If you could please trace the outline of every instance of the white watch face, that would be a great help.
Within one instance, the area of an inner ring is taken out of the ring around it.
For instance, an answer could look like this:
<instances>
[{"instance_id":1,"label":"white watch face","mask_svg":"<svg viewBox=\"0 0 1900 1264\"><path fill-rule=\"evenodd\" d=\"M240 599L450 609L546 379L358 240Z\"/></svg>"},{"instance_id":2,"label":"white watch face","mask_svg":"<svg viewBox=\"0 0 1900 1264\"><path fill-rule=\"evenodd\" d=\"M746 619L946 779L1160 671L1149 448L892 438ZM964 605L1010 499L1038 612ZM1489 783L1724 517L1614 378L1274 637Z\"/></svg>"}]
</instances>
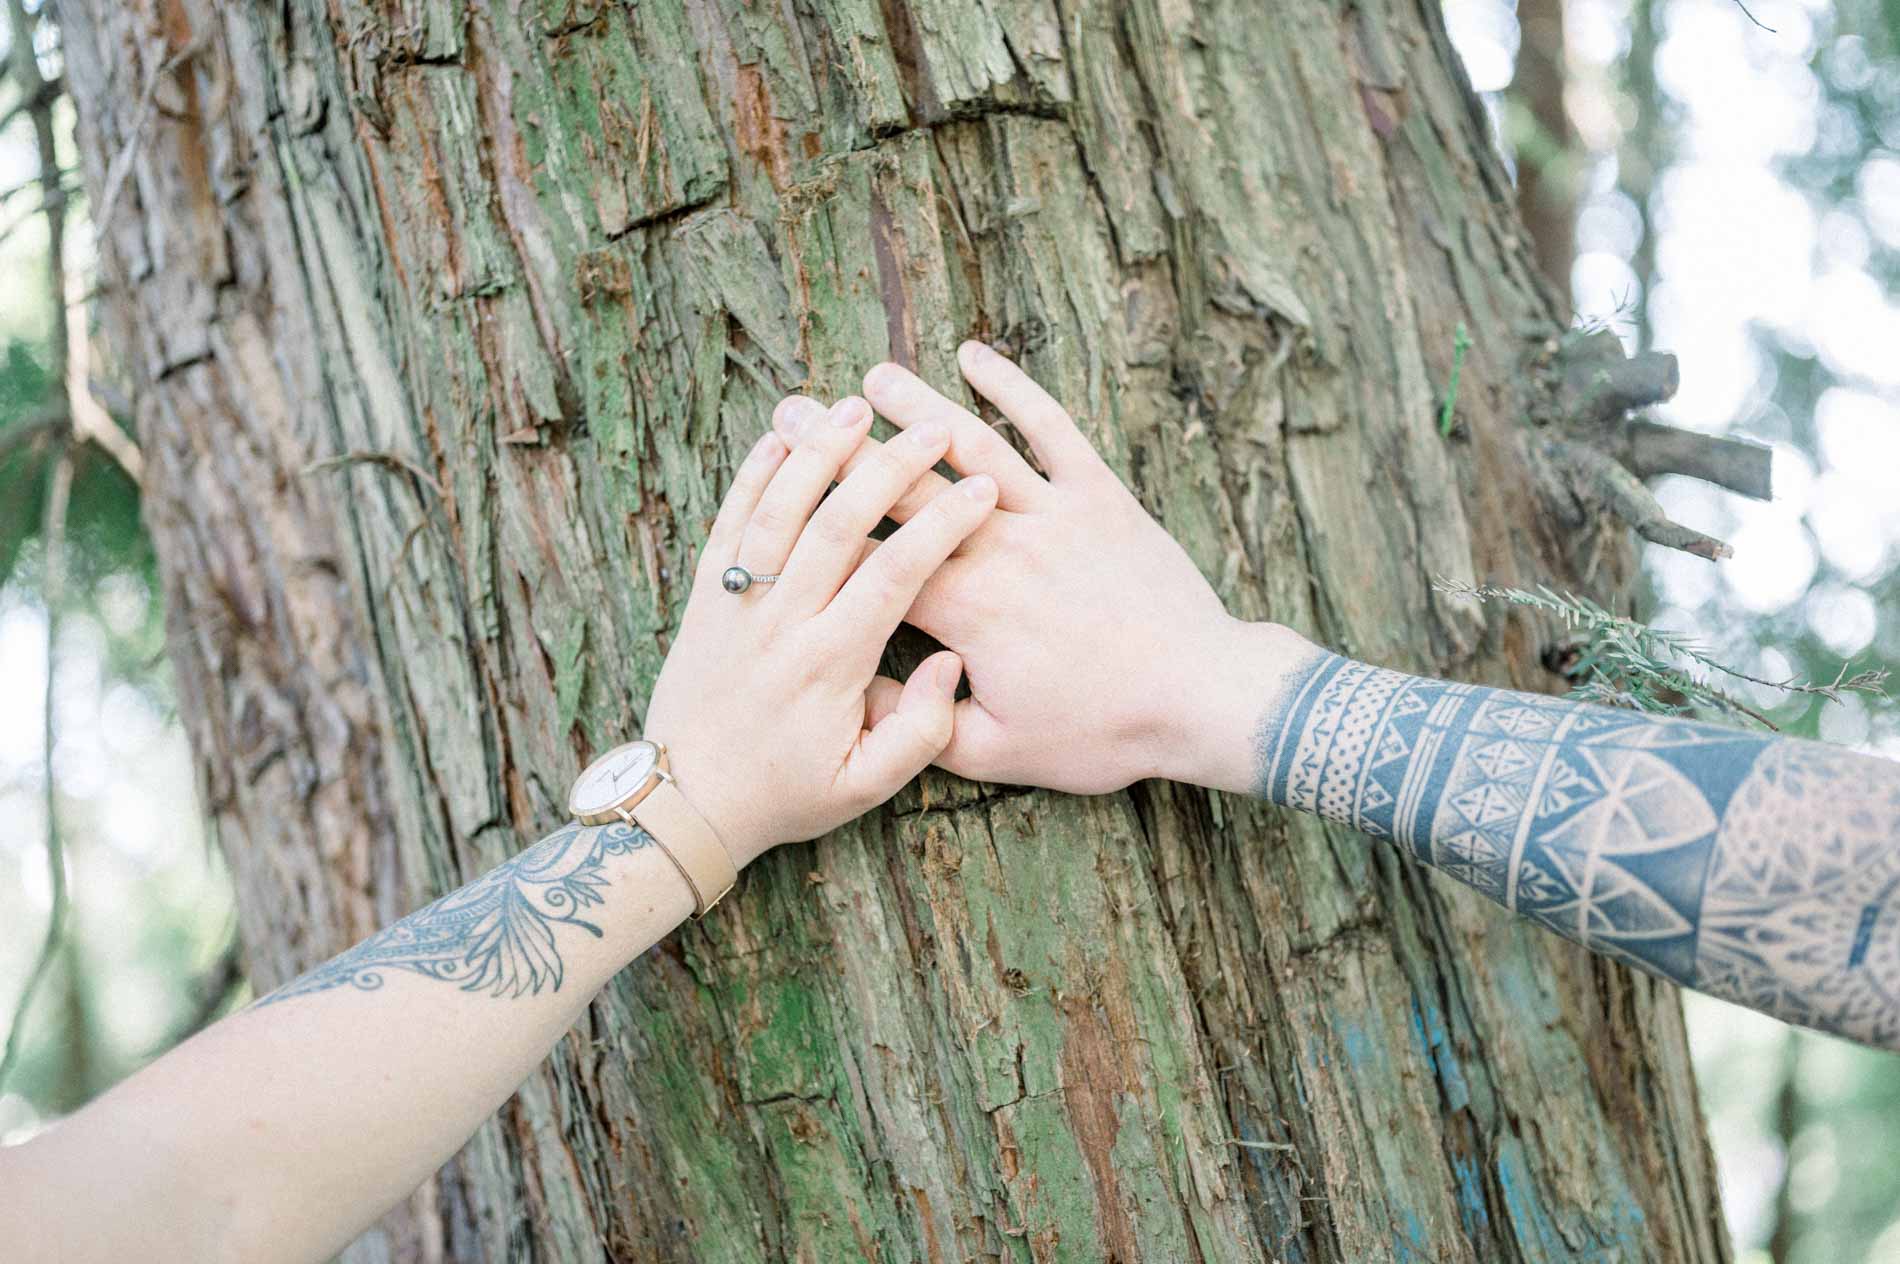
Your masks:
<instances>
[{"instance_id":1,"label":"white watch face","mask_svg":"<svg viewBox=\"0 0 1900 1264\"><path fill-rule=\"evenodd\" d=\"M616 806L646 783L656 768L660 749L650 741L634 741L609 750L594 761L578 777L570 793L569 811L577 817L603 812Z\"/></svg>"}]
</instances>

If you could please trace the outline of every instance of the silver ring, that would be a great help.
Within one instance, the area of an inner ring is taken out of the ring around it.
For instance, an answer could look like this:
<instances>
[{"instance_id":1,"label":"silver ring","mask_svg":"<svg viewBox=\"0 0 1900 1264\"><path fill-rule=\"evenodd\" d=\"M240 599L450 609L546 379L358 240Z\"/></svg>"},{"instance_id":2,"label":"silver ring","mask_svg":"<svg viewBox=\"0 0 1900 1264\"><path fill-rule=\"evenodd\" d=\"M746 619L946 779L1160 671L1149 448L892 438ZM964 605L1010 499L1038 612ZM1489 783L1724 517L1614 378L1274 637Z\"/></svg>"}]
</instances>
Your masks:
<instances>
[{"instance_id":1,"label":"silver ring","mask_svg":"<svg viewBox=\"0 0 1900 1264\"><path fill-rule=\"evenodd\" d=\"M735 595L744 593L755 584L760 585L774 583L781 577L777 574L758 575L751 572L742 566L736 564L723 571L720 581L724 590Z\"/></svg>"}]
</instances>

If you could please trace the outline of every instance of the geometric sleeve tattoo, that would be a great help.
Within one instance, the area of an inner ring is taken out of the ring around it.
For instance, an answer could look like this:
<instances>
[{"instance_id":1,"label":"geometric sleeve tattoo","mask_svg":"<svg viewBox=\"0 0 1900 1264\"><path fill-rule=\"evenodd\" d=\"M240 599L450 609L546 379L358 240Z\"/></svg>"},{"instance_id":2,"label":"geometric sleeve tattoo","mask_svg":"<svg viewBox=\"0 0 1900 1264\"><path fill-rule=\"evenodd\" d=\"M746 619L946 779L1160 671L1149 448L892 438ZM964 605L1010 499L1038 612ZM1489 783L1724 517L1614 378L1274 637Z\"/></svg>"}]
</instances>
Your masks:
<instances>
[{"instance_id":1,"label":"geometric sleeve tattoo","mask_svg":"<svg viewBox=\"0 0 1900 1264\"><path fill-rule=\"evenodd\" d=\"M577 915L578 911L603 902L606 858L627 854L655 843L644 830L618 822L599 827L571 823L468 884L382 930L257 1002L259 1006L347 985L365 991L381 988L387 971L402 971L460 985L461 990L511 998L539 993L544 984L558 991L564 975L556 932L557 925L578 926L600 938L602 929Z\"/></svg>"},{"instance_id":2,"label":"geometric sleeve tattoo","mask_svg":"<svg viewBox=\"0 0 1900 1264\"><path fill-rule=\"evenodd\" d=\"M1815 743L1474 685L1417 678L1325 653L1302 672L1258 734L1259 795L1394 842L1419 860L1586 947L1674 981L1784 1019L1891 1049L1900 1049L1900 764Z\"/></svg>"}]
</instances>

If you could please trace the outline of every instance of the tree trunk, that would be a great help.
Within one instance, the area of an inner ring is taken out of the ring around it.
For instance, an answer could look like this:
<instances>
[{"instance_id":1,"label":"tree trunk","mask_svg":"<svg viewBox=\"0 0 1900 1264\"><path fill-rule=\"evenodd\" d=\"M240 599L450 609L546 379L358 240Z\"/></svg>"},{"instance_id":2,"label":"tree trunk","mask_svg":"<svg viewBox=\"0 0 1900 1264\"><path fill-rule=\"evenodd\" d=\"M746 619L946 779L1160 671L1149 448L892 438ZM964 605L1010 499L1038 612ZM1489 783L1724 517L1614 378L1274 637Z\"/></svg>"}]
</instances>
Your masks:
<instances>
[{"instance_id":1,"label":"tree trunk","mask_svg":"<svg viewBox=\"0 0 1900 1264\"><path fill-rule=\"evenodd\" d=\"M269 988L558 825L567 781L591 753L636 734L696 553L732 467L787 391L838 397L884 357L953 388L959 338L999 341L1068 405L1240 614L1278 619L1372 662L1520 687L1551 687L1539 627L1435 594L1434 575L1618 593L1632 566L1626 533L1545 486L1546 364L1560 328L1434 7L939 0L326 0L63 0L68 68L101 238L102 324L136 404L180 694L212 816L237 878L251 975ZM1090 801L931 775L878 814L759 863L717 915L684 928L621 975L493 1123L348 1258L355 1260L1720 1260L1728 1252L1674 991L1524 926L1359 835L1244 800L1161 783ZM1459 321L1471 331L1449 437L1438 426Z\"/></svg>"}]
</instances>

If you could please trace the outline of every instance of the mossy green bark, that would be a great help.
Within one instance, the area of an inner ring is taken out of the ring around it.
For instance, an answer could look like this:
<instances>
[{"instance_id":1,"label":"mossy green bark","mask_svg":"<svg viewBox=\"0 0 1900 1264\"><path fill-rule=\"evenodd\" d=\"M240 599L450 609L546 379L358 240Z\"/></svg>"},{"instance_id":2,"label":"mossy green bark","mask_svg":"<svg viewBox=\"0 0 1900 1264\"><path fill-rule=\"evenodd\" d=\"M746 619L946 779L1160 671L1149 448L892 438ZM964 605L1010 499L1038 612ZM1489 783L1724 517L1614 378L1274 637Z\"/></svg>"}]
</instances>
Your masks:
<instances>
[{"instance_id":1,"label":"mossy green bark","mask_svg":"<svg viewBox=\"0 0 1900 1264\"><path fill-rule=\"evenodd\" d=\"M1430 7L935 0L692 0L290 0L270 5L61 3L90 189L131 173L101 240L106 335L136 396L181 694L213 816L237 877L252 974L268 988L558 824L564 787L588 755L635 733L720 491L782 394L846 394L869 364L895 357L955 393L954 345L965 336L1001 341L1064 402L1240 614L1285 621L1342 650L1396 667L1541 688L1533 626L1482 620L1431 591L1432 575L1614 591L1629 573L1628 545L1538 494L1523 436L1532 387L1519 365L1556 316L1518 237L1506 181ZM682 929L621 975L492 1125L348 1257L357 1260L1720 1260L1727 1254L1674 992L1520 925L1358 835L1241 800L1158 783L1087 801L930 775L861 823L762 860L718 915ZM1435 426L1459 321L1472 331L1452 441Z\"/></svg>"}]
</instances>

